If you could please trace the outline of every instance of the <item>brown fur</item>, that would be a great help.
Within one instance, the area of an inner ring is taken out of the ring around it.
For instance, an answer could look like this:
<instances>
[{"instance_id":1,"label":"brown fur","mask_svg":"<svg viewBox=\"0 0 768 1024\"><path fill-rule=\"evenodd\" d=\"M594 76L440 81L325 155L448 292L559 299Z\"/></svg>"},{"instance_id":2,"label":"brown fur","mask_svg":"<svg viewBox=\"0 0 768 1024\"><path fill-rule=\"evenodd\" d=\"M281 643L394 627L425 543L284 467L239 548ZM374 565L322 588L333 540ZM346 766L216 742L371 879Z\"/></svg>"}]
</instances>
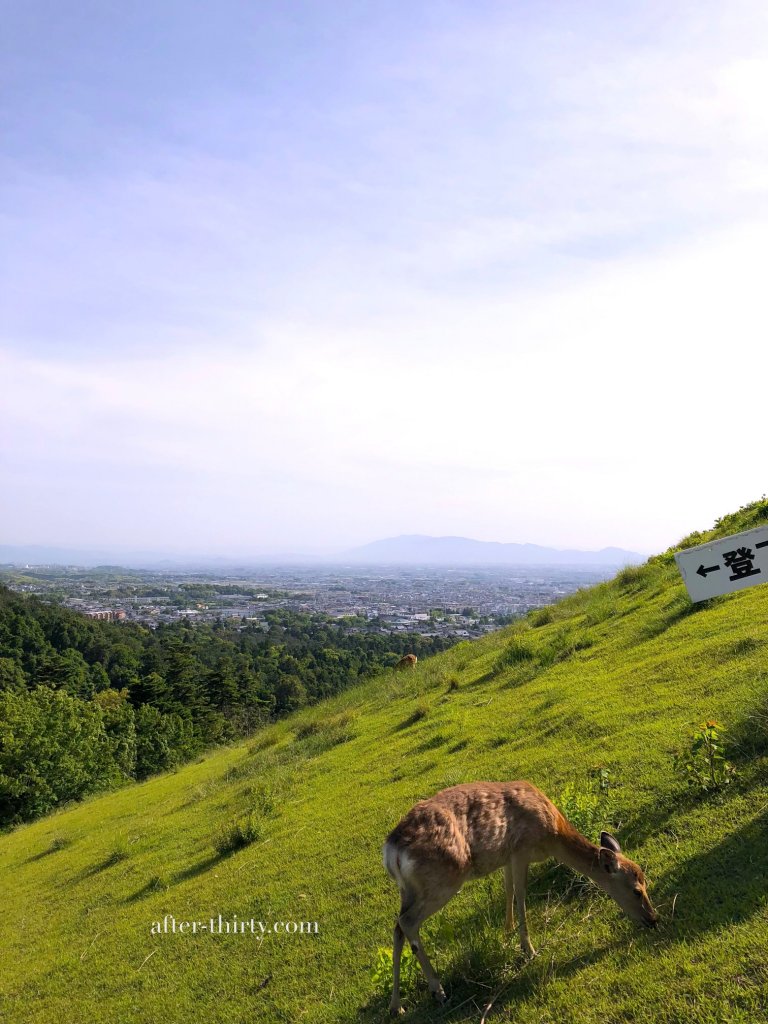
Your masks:
<instances>
[{"instance_id":1,"label":"brown fur","mask_svg":"<svg viewBox=\"0 0 768 1024\"><path fill-rule=\"evenodd\" d=\"M401 891L401 907L393 936L393 992L390 1009L393 1014L402 1012L399 999L399 968L403 941L408 938L426 976L431 991L441 1003L446 997L419 939L419 927L424 920L442 907L466 882L503 868L507 901L506 929L512 929L514 904L518 914L521 945L527 955L535 954L528 938L525 909L528 864L553 857L589 877L612 896L629 915L647 925L655 925L656 914L647 897L644 875L639 867L621 854L618 842L607 833L602 833L600 848L581 835L546 796L528 781L480 782L451 787L415 805L389 834L384 846L384 864Z\"/></svg>"},{"instance_id":2,"label":"brown fur","mask_svg":"<svg viewBox=\"0 0 768 1024\"><path fill-rule=\"evenodd\" d=\"M401 658L395 665L396 670L412 669L416 667L418 659L416 655L409 653Z\"/></svg>"},{"instance_id":3,"label":"brown fur","mask_svg":"<svg viewBox=\"0 0 768 1024\"><path fill-rule=\"evenodd\" d=\"M478 783L455 786L415 805L388 836L387 841L408 852L421 862L433 862L448 869L460 872L466 879L481 877L502 867L520 846L529 848L543 844L552 834L560 813L543 794L527 781L507 783Z\"/></svg>"}]
</instances>

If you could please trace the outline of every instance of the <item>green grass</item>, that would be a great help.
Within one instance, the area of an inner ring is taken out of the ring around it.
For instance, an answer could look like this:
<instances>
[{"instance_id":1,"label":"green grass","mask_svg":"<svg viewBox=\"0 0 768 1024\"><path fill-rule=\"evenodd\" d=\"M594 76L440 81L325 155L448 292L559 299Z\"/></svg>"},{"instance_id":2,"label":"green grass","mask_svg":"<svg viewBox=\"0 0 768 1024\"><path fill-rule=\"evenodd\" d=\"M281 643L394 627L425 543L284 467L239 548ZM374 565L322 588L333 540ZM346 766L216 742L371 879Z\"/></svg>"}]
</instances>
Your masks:
<instances>
[{"instance_id":1,"label":"green grass","mask_svg":"<svg viewBox=\"0 0 768 1024\"><path fill-rule=\"evenodd\" d=\"M135 1022L373 1022L385 1018L388 997L380 977L398 900L379 858L383 838L412 803L447 785L469 780L527 778L602 824L578 795L597 765L610 772L609 823L627 852L645 866L664 923L657 933L639 932L604 895L548 864L535 869L528 922L539 957L524 963L515 942L503 937L503 891L500 876L473 882L424 928L424 939L451 999L438 1011L418 979L405 994L410 1021L479 1021L486 1002L495 998L490 1020L572 1024L755 1022L764 1019L768 978L768 588L762 586L692 608L668 553L488 637L425 661L410 673L389 673L275 725L250 743L222 750L170 774L86 802L0 837L0 1019L25 1024ZM673 758L704 718L716 718L731 734L737 776L725 794L697 798L673 772ZM224 919L317 920L318 935L152 935L151 925L165 916L204 920L220 913ZM690 544L756 525L768 517L764 501L723 521L718 530L695 535ZM240 848L217 850L213 839L234 822L257 822Z\"/></svg>"}]
</instances>

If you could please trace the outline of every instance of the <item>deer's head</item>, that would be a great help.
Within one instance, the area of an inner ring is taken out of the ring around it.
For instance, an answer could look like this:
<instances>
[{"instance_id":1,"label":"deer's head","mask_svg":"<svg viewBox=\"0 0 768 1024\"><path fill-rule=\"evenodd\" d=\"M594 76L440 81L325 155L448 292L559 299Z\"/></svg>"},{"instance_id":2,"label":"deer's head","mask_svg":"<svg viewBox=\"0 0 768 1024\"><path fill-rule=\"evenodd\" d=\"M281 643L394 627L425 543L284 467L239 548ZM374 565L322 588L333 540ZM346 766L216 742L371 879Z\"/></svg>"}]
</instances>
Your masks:
<instances>
[{"instance_id":1,"label":"deer's head","mask_svg":"<svg viewBox=\"0 0 768 1024\"><path fill-rule=\"evenodd\" d=\"M657 927L658 915L648 898L644 873L640 867L622 854L619 842L611 835L603 830L600 839L599 857L600 877L603 888L619 905L630 918L648 927Z\"/></svg>"}]
</instances>

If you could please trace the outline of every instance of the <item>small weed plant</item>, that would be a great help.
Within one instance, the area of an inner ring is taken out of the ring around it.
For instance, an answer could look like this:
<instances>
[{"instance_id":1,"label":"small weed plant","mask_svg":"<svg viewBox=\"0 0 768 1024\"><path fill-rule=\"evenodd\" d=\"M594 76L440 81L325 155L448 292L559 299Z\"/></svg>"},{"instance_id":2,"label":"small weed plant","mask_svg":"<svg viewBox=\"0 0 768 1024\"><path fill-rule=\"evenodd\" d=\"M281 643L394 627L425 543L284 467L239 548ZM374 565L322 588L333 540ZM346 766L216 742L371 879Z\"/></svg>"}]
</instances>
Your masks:
<instances>
[{"instance_id":1,"label":"small weed plant","mask_svg":"<svg viewBox=\"0 0 768 1024\"><path fill-rule=\"evenodd\" d=\"M689 745L676 756L673 763L676 775L695 792L704 794L721 791L733 781L735 770L726 758L727 744L722 727L715 720L708 720L699 725L692 735Z\"/></svg>"},{"instance_id":2,"label":"small weed plant","mask_svg":"<svg viewBox=\"0 0 768 1024\"><path fill-rule=\"evenodd\" d=\"M393 985L393 950L390 948L378 947L377 958L371 977L374 987L381 993L388 996L391 992ZM400 970L400 981L401 991L407 993L413 990L416 985L418 976L418 965L416 959L406 943L402 952Z\"/></svg>"}]
</instances>

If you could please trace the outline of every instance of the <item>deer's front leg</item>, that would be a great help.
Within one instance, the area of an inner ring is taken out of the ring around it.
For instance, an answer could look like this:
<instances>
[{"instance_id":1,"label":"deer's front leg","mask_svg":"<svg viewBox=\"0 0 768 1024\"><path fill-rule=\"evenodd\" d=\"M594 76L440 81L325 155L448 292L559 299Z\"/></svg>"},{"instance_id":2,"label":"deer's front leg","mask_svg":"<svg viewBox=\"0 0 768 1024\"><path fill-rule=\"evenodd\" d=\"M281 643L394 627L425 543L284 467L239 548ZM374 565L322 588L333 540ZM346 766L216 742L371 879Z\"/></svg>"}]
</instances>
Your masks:
<instances>
[{"instance_id":1,"label":"deer's front leg","mask_svg":"<svg viewBox=\"0 0 768 1024\"><path fill-rule=\"evenodd\" d=\"M521 947L524 954L531 957L535 956L536 952L528 937L525 902L528 876L528 862L516 859L508 865L511 878L518 918ZM507 876L507 872L505 868L505 883Z\"/></svg>"},{"instance_id":2,"label":"deer's front leg","mask_svg":"<svg viewBox=\"0 0 768 1024\"><path fill-rule=\"evenodd\" d=\"M503 868L506 903L505 924L505 933L510 934L514 929L514 881L512 869L512 865L508 863Z\"/></svg>"}]
</instances>

